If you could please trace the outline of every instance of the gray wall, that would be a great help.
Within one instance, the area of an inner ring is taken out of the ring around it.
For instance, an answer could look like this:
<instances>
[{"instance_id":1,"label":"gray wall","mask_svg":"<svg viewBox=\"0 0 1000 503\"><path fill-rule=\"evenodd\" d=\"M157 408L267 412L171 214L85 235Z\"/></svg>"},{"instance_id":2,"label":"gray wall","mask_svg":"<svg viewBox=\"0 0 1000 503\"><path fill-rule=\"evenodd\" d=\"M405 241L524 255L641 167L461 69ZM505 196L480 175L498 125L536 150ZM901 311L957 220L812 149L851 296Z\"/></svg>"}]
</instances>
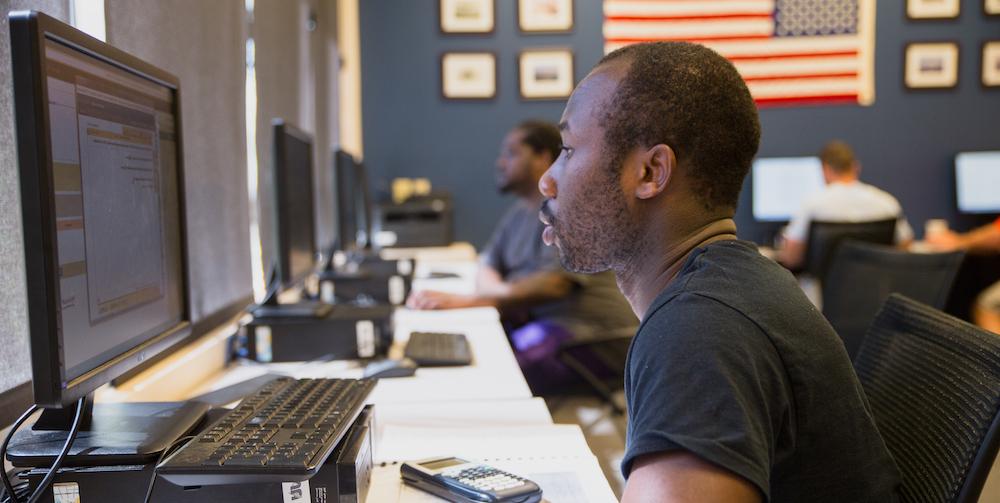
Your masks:
<instances>
[{"instance_id":1,"label":"gray wall","mask_svg":"<svg viewBox=\"0 0 1000 503\"><path fill-rule=\"evenodd\" d=\"M578 81L602 55L601 1L575 0L575 30L569 35L522 35L516 28L516 1L496 0L496 33L480 36L440 34L438 27L437 0L366 0L361 3L363 122L366 163L381 182L396 176L427 176L437 188L450 190L456 198L456 237L481 246L507 203L493 190L493 164L502 134L524 118L559 119L564 102L523 102L518 96L516 61L520 49L541 46L572 46ZM965 0L959 20L908 22L903 13L904 2L878 2L876 58L876 101L873 107L845 106L762 109L763 136L760 156L812 155L830 138L841 138L853 144L864 166L863 179L896 194L919 235L923 220L942 216L958 227L969 227L983 219L959 216L954 209L953 155L962 150L1000 149L1000 91L980 87L980 43L987 39L1000 39L1000 18L985 18L980 0ZM452 102L440 98L439 56L443 52L456 50L491 50L498 54L498 98L484 102ZM961 47L960 82L956 91L907 92L902 86L902 53L906 41L956 40ZM745 187L737 217L741 237L763 241L774 229L751 220L749 188Z\"/></svg>"}]
</instances>

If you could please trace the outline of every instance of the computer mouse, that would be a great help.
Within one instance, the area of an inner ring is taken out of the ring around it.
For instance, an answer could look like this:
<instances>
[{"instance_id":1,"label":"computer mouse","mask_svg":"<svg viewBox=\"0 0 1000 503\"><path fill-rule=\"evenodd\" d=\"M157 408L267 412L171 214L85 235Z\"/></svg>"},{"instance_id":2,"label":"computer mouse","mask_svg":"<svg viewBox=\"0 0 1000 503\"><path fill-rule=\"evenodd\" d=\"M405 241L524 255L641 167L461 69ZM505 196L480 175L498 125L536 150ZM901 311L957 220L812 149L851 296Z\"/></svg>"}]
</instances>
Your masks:
<instances>
[{"instance_id":1,"label":"computer mouse","mask_svg":"<svg viewBox=\"0 0 1000 503\"><path fill-rule=\"evenodd\" d=\"M413 375L418 367L417 363L413 360L409 358L403 358L398 360L390 359L381 360L370 363L365 367L364 374L364 378L373 378L378 379L383 378L408 377Z\"/></svg>"}]
</instances>

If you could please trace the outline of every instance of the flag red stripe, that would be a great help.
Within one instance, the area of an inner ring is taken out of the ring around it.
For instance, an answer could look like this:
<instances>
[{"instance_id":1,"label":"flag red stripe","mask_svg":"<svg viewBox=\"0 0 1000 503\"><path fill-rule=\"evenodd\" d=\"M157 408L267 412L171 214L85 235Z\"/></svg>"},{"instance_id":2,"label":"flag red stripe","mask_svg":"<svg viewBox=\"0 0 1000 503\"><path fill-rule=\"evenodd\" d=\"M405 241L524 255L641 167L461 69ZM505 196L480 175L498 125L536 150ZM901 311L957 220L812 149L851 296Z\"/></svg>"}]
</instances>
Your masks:
<instances>
[{"instance_id":1,"label":"flag red stripe","mask_svg":"<svg viewBox=\"0 0 1000 503\"><path fill-rule=\"evenodd\" d=\"M743 36L729 36L707 37L662 37L640 38L610 38L605 40L606 43L623 43L627 44L634 43L664 41L686 41L693 42L716 41L741 40L766 40L772 38L767 35L745 35Z\"/></svg>"},{"instance_id":2,"label":"flag red stripe","mask_svg":"<svg viewBox=\"0 0 1000 503\"><path fill-rule=\"evenodd\" d=\"M777 75L767 75L761 76L743 77L746 82L760 81L789 80L798 79L825 78L834 78L857 77L857 72L845 72L843 73L825 73L803 74Z\"/></svg>"},{"instance_id":3,"label":"flag red stripe","mask_svg":"<svg viewBox=\"0 0 1000 503\"><path fill-rule=\"evenodd\" d=\"M730 56L726 56L728 60L735 61L760 60L804 58L829 57L856 56L859 54L857 50L849 50L845 51L825 51L809 52L787 53L761 54L745 54Z\"/></svg>"},{"instance_id":4,"label":"flag red stripe","mask_svg":"<svg viewBox=\"0 0 1000 503\"><path fill-rule=\"evenodd\" d=\"M605 16L606 21L639 22L683 21L696 20L748 19L751 20L769 20L773 17L769 14L704 14L702 15L674 15L624 16Z\"/></svg>"},{"instance_id":5,"label":"flag red stripe","mask_svg":"<svg viewBox=\"0 0 1000 503\"><path fill-rule=\"evenodd\" d=\"M764 107L794 105L823 104L839 103L848 104L856 104L858 100L858 94L833 95L800 97L762 98L755 99L756 105Z\"/></svg>"}]
</instances>

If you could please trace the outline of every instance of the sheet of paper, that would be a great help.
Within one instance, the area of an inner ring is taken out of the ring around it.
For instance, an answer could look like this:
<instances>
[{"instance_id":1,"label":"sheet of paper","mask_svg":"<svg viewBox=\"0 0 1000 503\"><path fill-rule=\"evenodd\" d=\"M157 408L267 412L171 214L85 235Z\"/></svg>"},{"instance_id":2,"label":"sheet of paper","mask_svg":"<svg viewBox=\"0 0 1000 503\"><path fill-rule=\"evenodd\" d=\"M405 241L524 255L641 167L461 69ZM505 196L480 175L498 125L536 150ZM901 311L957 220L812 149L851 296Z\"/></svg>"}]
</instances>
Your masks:
<instances>
[{"instance_id":1,"label":"sheet of paper","mask_svg":"<svg viewBox=\"0 0 1000 503\"><path fill-rule=\"evenodd\" d=\"M581 455L593 456L578 425L555 424L543 426L482 427L476 426L446 428L388 425L384 428L381 441L375 447L374 459L376 463L420 459L433 456L455 456L478 459L503 460L524 458L545 459L559 459Z\"/></svg>"},{"instance_id":2,"label":"sheet of paper","mask_svg":"<svg viewBox=\"0 0 1000 503\"><path fill-rule=\"evenodd\" d=\"M400 427L450 429L467 427L473 424L484 428L510 426L544 426L552 424L551 416L543 399L538 398L528 399L479 401L408 403L380 403L375 406L375 445L381 445L383 433L386 427Z\"/></svg>"},{"instance_id":3,"label":"sheet of paper","mask_svg":"<svg viewBox=\"0 0 1000 503\"><path fill-rule=\"evenodd\" d=\"M618 501L603 475L596 458L590 456L567 460L526 460L502 462L486 461L487 464L524 477L538 484L543 492L543 501L554 503L605 503ZM399 473L400 465L396 464L376 465L373 471L367 501L373 503L437 503L445 500L406 485L401 482Z\"/></svg>"}]
</instances>

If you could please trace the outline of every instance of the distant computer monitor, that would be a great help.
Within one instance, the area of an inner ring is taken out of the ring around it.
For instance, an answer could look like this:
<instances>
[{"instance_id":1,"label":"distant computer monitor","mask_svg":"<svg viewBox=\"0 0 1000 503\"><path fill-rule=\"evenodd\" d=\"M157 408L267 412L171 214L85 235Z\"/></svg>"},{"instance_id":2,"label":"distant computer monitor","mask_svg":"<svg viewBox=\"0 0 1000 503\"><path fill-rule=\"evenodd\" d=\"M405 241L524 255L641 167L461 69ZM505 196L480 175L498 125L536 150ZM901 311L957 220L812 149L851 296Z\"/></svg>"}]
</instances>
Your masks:
<instances>
[{"instance_id":1,"label":"distant computer monitor","mask_svg":"<svg viewBox=\"0 0 1000 503\"><path fill-rule=\"evenodd\" d=\"M816 157L785 157L781 158L759 158L754 161L752 168L752 207L754 220L760 221L781 222L790 220L799 211L804 200L811 195L823 189L824 185L821 161Z\"/></svg>"},{"instance_id":2,"label":"distant computer monitor","mask_svg":"<svg viewBox=\"0 0 1000 503\"><path fill-rule=\"evenodd\" d=\"M92 393L95 389L183 339L190 332L184 217L179 90L177 77L88 36L48 16L34 12L15 12L10 15L11 47L25 255L29 329L35 403L58 409Z\"/></svg>"},{"instance_id":3,"label":"distant computer monitor","mask_svg":"<svg viewBox=\"0 0 1000 503\"><path fill-rule=\"evenodd\" d=\"M338 149L334 156L334 176L337 216L337 239L339 244L338 248L343 251L354 251L365 246L368 239L367 234L359 239L360 231L371 232L365 220L366 214L365 206L367 199L367 177L360 165L351 154Z\"/></svg>"},{"instance_id":4,"label":"distant computer monitor","mask_svg":"<svg viewBox=\"0 0 1000 503\"><path fill-rule=\"evenodd\" d=\"M1000 213L1000 151L985 151L983 152L964 152L956 155L955 166L957 205L960 211L966 213Z\"/></svg>"},{"instance_id":5,"label":"distant computer monitor","mask_svg":"<svg viewBox=\"0 0 1000 503\"><path fill-rule=\"evenodd\" d=\"M273 123L273 178L275 182L276 202L275 206L277 233L277 252L276 264L278 281L283 288L290 288L301 282L316 268L317 248L315 233L314 210L312 137L294 126L277 118Z\"/></svg>"}]
</instances>

